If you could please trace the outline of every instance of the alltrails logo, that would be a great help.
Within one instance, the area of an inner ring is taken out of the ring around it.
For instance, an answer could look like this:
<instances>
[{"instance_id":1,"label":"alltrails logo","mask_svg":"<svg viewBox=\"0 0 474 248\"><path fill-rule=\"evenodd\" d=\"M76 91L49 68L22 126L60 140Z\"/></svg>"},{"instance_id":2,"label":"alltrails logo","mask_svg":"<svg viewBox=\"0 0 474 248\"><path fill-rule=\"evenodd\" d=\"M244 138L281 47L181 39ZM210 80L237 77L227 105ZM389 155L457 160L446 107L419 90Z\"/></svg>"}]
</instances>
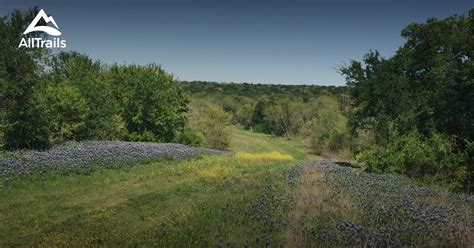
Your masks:
<instances>
[{"instance_id":1,"label":"alltrails logo","mask_svg":"<svg viewBox=\"0 0 474 248\"><path fill-rule=\"evenodd\" d=\"M44 32L52 36L60 36L61 33L57 24L52 16L48 16L42 8L24 32L23 35L33 32L37 31ZM66 48L66 40L62 40L58 37L59 38L53 38L52 40L48 39L38 38L22 38L18 47L37 48ZM45 26L36 26L42 18L46 24ZM48 26L46 25L52 23L55 27Z\"/></svg>"}]
</instances>

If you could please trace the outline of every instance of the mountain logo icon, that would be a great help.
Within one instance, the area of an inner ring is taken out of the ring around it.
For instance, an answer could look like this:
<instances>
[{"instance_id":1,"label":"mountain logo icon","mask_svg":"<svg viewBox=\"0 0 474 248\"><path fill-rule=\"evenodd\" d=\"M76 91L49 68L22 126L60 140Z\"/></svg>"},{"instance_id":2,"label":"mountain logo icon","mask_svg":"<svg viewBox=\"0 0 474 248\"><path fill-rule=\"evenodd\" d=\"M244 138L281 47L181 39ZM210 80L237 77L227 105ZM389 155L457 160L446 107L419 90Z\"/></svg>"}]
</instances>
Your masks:
<instances>
[{"instance_id":1,"label":"mountain logo icon","mask_svg":"<svg viewBox=\"0 0 474 248\"><path fill-rule=\"evenodd\" d=\"M48 33L48 34L54 36L58 36L62 33L58 30L59 28L54 19L52 16L48 16L42 8L24 32L23 34L25 34L36 31L40 31ZM56 28L48 26L36 26L41 18L42 19L47 23L45 24L52 23Z\"/></svg>"}]
</instances>

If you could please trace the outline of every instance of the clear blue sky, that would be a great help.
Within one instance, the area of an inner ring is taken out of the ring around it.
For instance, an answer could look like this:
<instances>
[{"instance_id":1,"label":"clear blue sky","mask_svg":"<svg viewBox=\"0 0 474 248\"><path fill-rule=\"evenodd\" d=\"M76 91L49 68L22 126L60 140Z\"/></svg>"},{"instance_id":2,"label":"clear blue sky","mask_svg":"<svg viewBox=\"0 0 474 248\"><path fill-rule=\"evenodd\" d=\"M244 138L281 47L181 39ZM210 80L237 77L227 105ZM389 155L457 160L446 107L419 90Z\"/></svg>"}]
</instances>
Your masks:
<instances>
[{"instance_id":1,"label":"clear blue sky","mask_svg":"<svg viewBox=\"0 0 474 248\"><path fill-rule=\"evenodd\" d=\"M139 64L156 63L182 80L200 80L230 82L341 85L345 82L335 68L354 59L359 60L371 49L378 49L383 56L390 57L403 42L399 31L409 23L426 21L429 17L443 18L455 14L466 14L469 8L474 7L474 0L447 0L443 1L429 0L359 0L314 1L204 0L129 1L49 0L40 1L24 0L0 0L0 15L5 15L14 9L24 10L35 5L45 10L48 15L52 15L63 34L61 38L67 40L68 50L76 50L107 63L135 63Z\"/></svg>"}]
</instances>

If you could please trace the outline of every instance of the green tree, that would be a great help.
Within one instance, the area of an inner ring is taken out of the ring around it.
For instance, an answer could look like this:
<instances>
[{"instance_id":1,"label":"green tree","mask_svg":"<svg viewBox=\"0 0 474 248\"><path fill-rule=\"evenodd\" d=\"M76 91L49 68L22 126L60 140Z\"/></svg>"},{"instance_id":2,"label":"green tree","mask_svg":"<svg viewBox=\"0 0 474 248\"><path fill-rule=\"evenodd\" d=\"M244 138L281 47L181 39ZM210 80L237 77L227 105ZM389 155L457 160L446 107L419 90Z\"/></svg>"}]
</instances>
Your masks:
<instances>
[{"instance_id":1,"label":"green tree","mask_svg":"<svg viewBox=\"0 0 474 248\"><path fill-rule=\"evenodd\" d=\"M51 133L51 140L55 143L61 143L67 140L75 140L80 139L82 133L84 132L86 120L88 112L87 102L82 96L79 90L66 81L58 84L50 84L42 94L47 110L45 113L47 115Z\"/></svg>"},{"instance_id":2,"label":"green tree","mask_svg":"<svg viewBox=\"0 0 474 248\"><path fill-rule=\"evenodd\" d=\"M429 19L426 23L409 25L402 32L402 36L406 39L406 43L398 50L394 56L388 59L381 58L378 52L371 52L365 56L363 63L354 61L348 66L341 69L346 78L351 94L353 109L351 124L353 131L362 128L374 129L379 144L388 141L391 130L395 130L401 134L410 133L414 128L427 137L434 130L470 140L474 140L474 112L470 106L474 106L474 63L472 59L474 51L474 8L467 17L461 16L453 16L443 20Z\"/></svg>"},{"instance_id":3,"label":"green tree","mask_svg":"<svg viewBox=\"0 0 474 248\"><path fill-rule=\"evenodd\" d=\"M76 137L80 139L89 139L98 140L105 139L110 140L123 138L124 134L124 123L117 93L120 89L120 86L116 85L110 73L110 69L102 65L98 61L94 61L86 55L81 54L77 52L62 52L51 58L50 63L51 71L48 79L53 86L56 84L66 84L73 88L78 90L81 96L85 101L87 110L83 128L80 128L81 132L77 133Z\"/></svg>"},{"instance_id":4,"label":"green tree","mask_svg":"<svg viewBox=\"0 0 474 248\"><path fill-rule=\"evenodd\" d=\"M264 120L269 123L273 123L277 126L276 135L283 135L287 138L290 138L291 135L298 133L299 129L302 125L302 114L301 110L303 107L303 103L297 99L281 98L271 103L265 110L264 113Z\"/></svg>"},{"instance_id":5,"label":"green tree","mask_svg":"<svg viewBox=\"0 0 474 248\"><path fill-rule=\"evenodd\" d=\"M370 52L364 58L363 62L352 61L350 65L341 69L351 93L352 105L352 112L350 116L350 125L353 133L363 130L370 130L375 134L376 146L360 157L362 161L381 171L399 170L414 177L431 176L432 172L453 175L445 178L459 185L453 188L472 188L470 181L473 176L472 164L464 162L471 160L464 158L465 153L469 155L474 133L474 61L474 9L470 9L468 16L454 16L441 20L432 18L421 24L410 24L401 32L406 42L391 58L382 58L378 52ZM442 145L428 149L424 148L438 143ZM444 164L442 170L434 163ZM404 157L397 154L403 152ZM438 154L443 158L437 158Z\"/></svg>"},{"instance_id":6,"label":"green tree","mask_svg":"<svg viewBox=\"0 0 474 248\"><path fill-rule=\"evenodd\" d=\"M224 149L228 147L230 140L229 126L231 125L231 115L218 106L207 101L203 100L197 100L190 103L189 123L190 127L196 132L202 134L205 146L216 149Z\"/></svg>"},{"instance_id":7,"label":"green tree","mask_svg":"<svg viewBox=\"0 0 474 248\"><path fill-rule=\"evenodd\" d=\"M301 132L302 136L306 138L309 141L310 147L315 154L321 154L325 152L335 153L348 146L349 141L347 135L347 119L339 110L339 103L333 96L321 96L306 104L306 109L310 110L313 113L310 113L307 121L302 128Z\"/></svg>"},{"instance_id":8,"label":"green tree","mask_svg":"<svg viewBox=\"0 0 474 248\"><path fill-rule=\"evenodd\" d=\"M250 128L253 130L254 129L259 132L263 132L263 129L265 129L261 127L264 125L264 117L265 119L264 112L265 108L266 100L260 100L262 101L258 101L253 110L253 112L251 118Z\"/></svg>"},{"instance_id":9,"label":"green tree","mask_svg":"<svg viewBox=\"0 0 474 248\"><path fill-rule=\"evenodd\" d=\"M3 133L4 148L9 149L43 149L49 147L49 139L48 126L45 118L43 106L40 105L35 92L42 88L40 77L41 67L38 62L43 56L45 52L43 49L37 49L17 48L23 32L39 10L35 8L25 12L15 11L8 16L0 18L0 91L1 125ZM36 32L32 32L24 37L37 37L41 35Z\"/></svg>"},{"instance_id":10,"label":"green tree","mask_svg":"<svg viewBox=\"0 0 474 248\"><path fill-rule=\"evenodd\" d=\"M169 142L174 139L178 131L182 130L186 122L186 117L188 97L181 85L174 80L172 75L167 73L158 65L153 64L148 66L128 65L113 65L110 69L109 74L107 77L110 83L115 86L127 132L127 139L138 141L152 141Z\"/></svg>"}]
</instances>

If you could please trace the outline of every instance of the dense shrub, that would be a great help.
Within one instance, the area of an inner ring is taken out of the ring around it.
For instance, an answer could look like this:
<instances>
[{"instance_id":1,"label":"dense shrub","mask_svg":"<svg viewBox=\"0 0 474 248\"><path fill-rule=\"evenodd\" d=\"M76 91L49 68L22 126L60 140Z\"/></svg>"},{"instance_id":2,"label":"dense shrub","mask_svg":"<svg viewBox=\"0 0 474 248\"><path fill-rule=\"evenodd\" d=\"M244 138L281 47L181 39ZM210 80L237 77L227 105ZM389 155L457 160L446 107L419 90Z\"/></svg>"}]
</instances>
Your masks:
<instances>
[{"instance_id":1,"label":"dense shrub","mask_svg":"<svg viewBox=\"0 0 474 248\"><path fill-rule=\"evenodd\" d=\"M179 132L176 138L176 142L178 143L185 144L191 146L197 147L202 146L205 142L205 138L202 133L198 132L197 132L188 126L185 126L183 130Z\"/></svg>"},{"instance_id":2,"label":"dense shrub","mask_svg":"<svg viewBox=\"0 0 474 248\"><path fill-rule=\"evenodd\" d=\"M145 65L147 66L131 65L113 65L109 70L107 78L111 85L115 86L116 95L127 132L126 139L134 141L150 141L169 142L174 140L176 133L182 129L186 122L186 117L188 97L181 85L176 82L171 74L165 72L158 64Z\"/></svg>"},{"instance_id":3,"label":"dense shrub","mask_svg":"<svg viewBox=\"0 0 474 248\"><path fill-rule=\"evenodd\" d=\"M346 126L347 119L339 110L338 102L334 97L324 96L318 98L311 102L307 103L310 112L303 113L303 119L308 119L304 124L301 133L308 140L311 149L315 154L322 155L327 155L331 154L334 155L341 152L349 147L349 137Z\"/></svg>"},{"instance_id":4,"label":"dense shrub","mask_svg":"<svg viewBox=\"0 0 474 248\"><path fill-rule=\"evenodd\" d=\"M436 181L447 185L453 190L459 190L466 189L469 182L467 154L462 152L456 152L454 141L443 135L435 133L426 139L416 132L411 132L410 134L404 135L393 135L390 142L384 146L373 146L357 155L357 159L363 163L364 170L370 172L394 172L403 174L410 177Z\"/></svg>"},{"instance_id":5,"label":"dense shrub","mask_svg":"<svg viewBox=\"0 0 474 248\"><path fill-rule=\"evenodd\" d=\"M341 150L348 146L347 145L349 141L349 137L347 133L345 132L339 132L334 130L330 132L329 133L327 143L327 148L332 152L336 152Z\"/></svg>"},{"instance_id":6,"label":"dense shrub","mask_svg":"<svg viewBox=\"0 0 474 248\"><path fill-rule=\"evenodd\" d=\"M202 100L198 100L190 103L189 124L190 128L204 137L204 146L217 149L224 149L228 147L230 140L229 126L231 125L231 115L218 106L209 102Z\"/></svg>"},{"instance_id":7,"label":"dense shrub","mask_svg":"<svg viewBox=\"0 0 474 248\"><path fill-rule=\"evenodd\" d=\"M466 146L467 164L467 170L468 174L467 177L467 181L465 184L465 189L469 191L470 192L474 192L474 146L474 142L467 142Z\"/></svg>"}]
</instances>

